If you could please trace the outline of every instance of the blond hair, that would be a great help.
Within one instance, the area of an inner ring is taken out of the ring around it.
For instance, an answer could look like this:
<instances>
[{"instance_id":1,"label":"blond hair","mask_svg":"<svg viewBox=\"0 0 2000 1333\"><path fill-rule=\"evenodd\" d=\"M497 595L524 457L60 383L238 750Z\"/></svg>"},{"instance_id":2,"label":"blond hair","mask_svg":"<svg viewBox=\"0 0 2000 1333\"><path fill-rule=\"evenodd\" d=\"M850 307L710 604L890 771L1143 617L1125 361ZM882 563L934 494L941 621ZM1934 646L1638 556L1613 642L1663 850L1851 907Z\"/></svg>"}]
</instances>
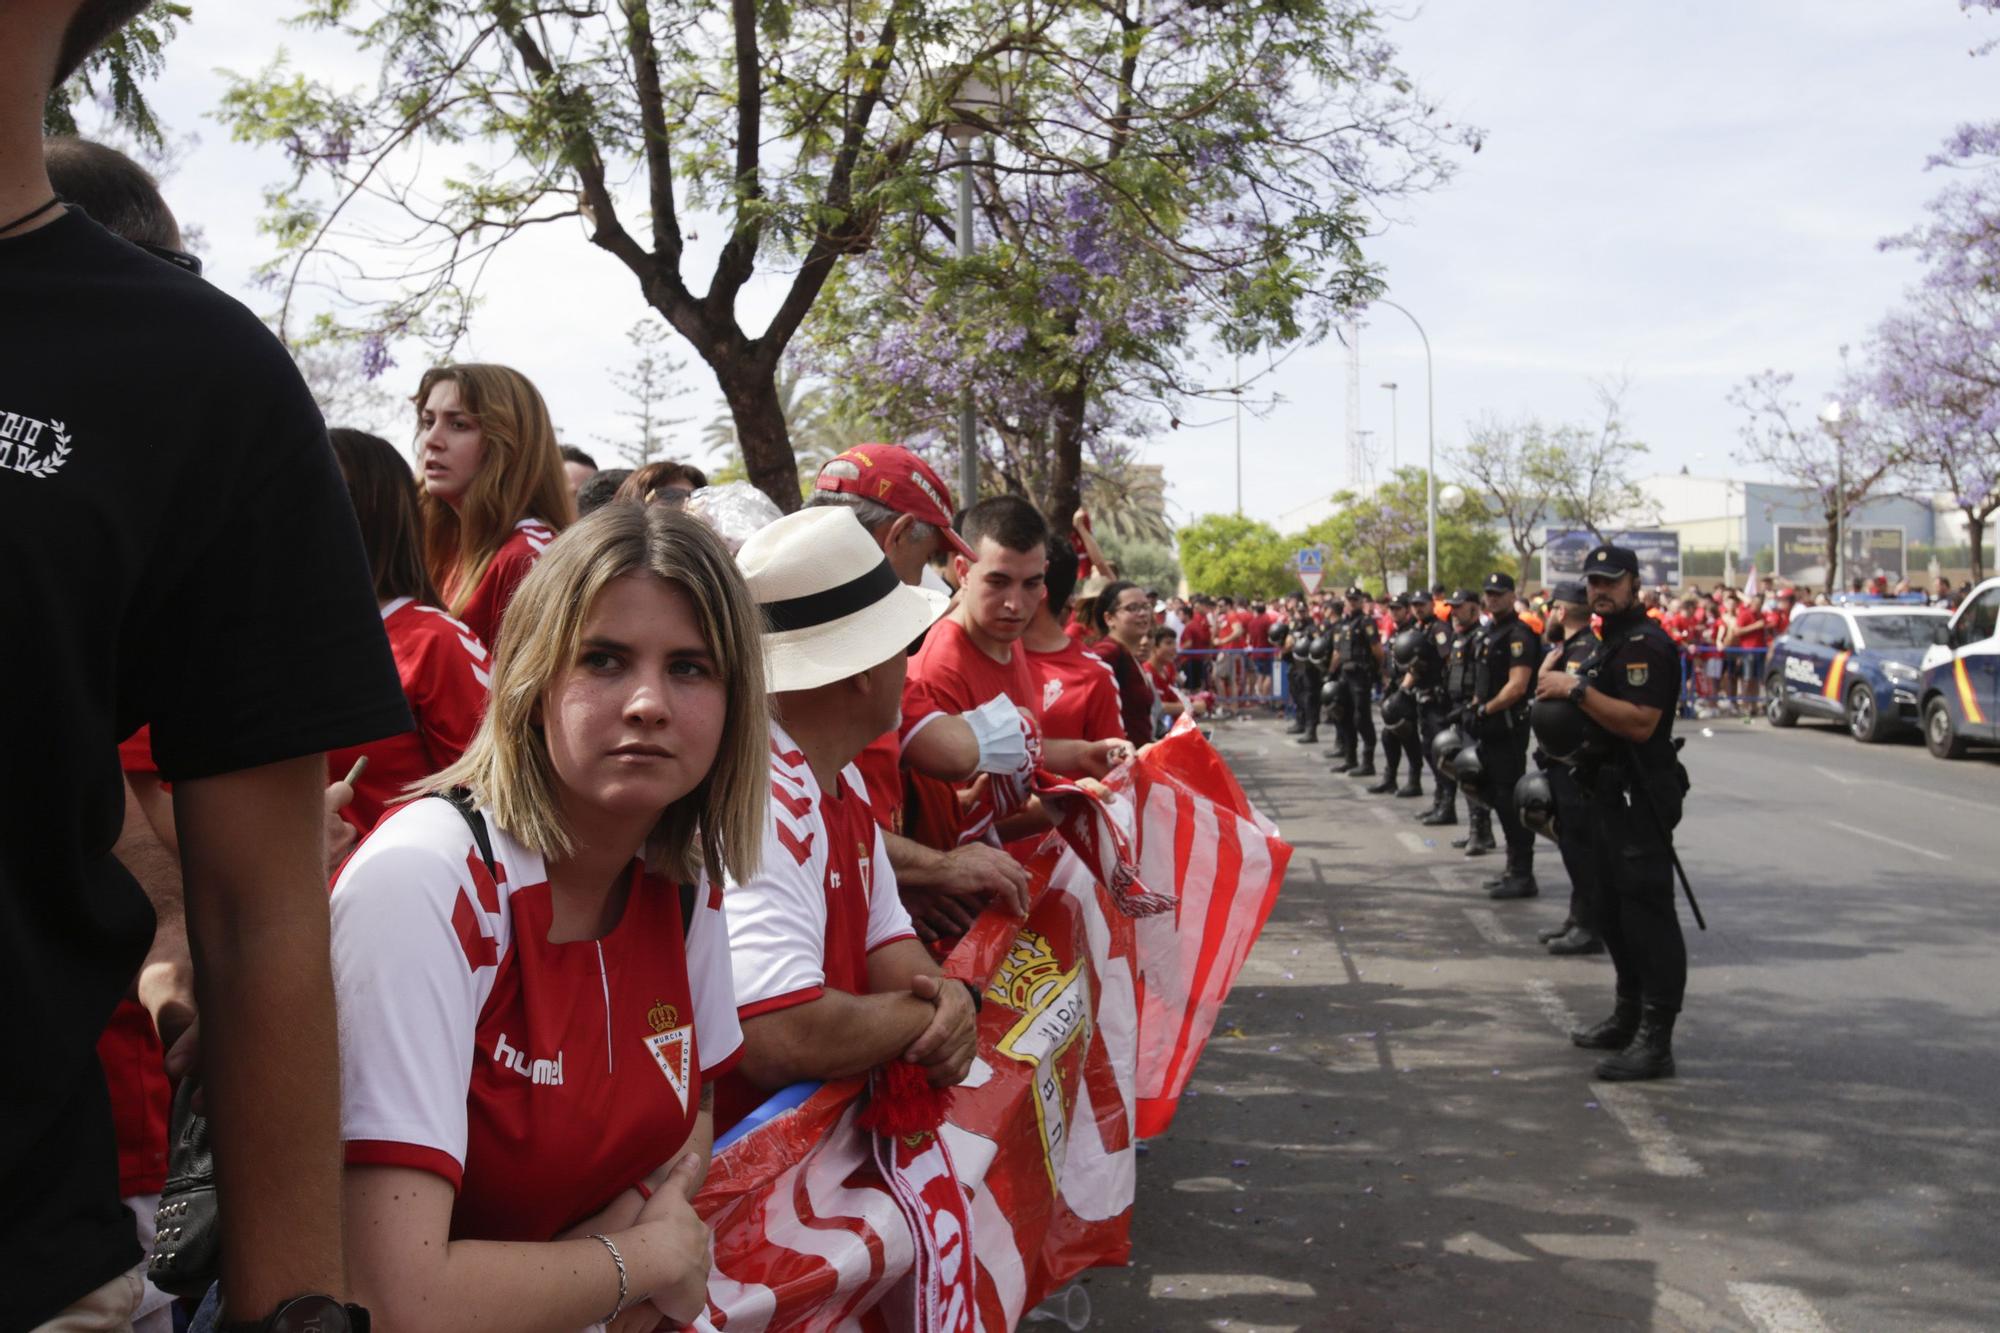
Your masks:
<instances>
[{"instance_id":1,"label":"blond hair","mask_svg":"<svg viewBox=\"0 0 2000 1333\"><path fill-rule=\"evenodd\" d=\"M575 664L587 618L603 590L619 577L643 572L682 589L695 607L700 628L724 686L725 720L714 764L697 787L663 810L645 844L647 867L686 884L704 871L713 883L747 881L756 871L766 815L769 741L760 615L734 560L717 536L700 520L668 508L614 500L570 528L536 563L517 591L499 636L488 710L474 739L459 762L423 783L421 791L435 794L466 787L511 836L547 859L568 856L574 845L562 817L559 784L535 710L561 675Z\"/></svg>"},{"instance_id":2,"label":"blond hair","mask_svg":"<svg viewBox=\"0 0 2000 1333\"><path fill-rule=\"evenodd\" d=\"M424 521L424 556L429 573L455 616L463 611L495 555L522 519L536 519L559 532L575 520L575 508L547 405L531 381L510 367L486 364L436 366L424 372L414 399L419 423L433 387L448 380L458 388L463 413L478 421L484 452L480 467L456 508L426 493L419 499Z\"/></svg>"}]
</instances>

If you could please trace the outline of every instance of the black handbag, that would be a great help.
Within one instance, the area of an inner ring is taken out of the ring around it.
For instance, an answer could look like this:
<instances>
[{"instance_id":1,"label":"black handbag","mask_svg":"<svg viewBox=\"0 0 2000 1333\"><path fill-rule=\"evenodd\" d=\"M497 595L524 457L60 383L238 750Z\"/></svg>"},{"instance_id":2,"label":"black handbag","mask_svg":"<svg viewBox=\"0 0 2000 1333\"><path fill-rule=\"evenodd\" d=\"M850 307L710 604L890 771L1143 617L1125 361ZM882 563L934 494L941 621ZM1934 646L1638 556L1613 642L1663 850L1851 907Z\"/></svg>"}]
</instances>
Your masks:
<instances>
[{"instance_id":1,"label":"black handbag","mask_svg":"<svg viewBox=\"0 0 2000 1333\"><path fill-rule=\"evenodd\" d=\"M161 1290L178 1297L200 1298L220 1276L220 1234L215 1173L208 1118L192 1110L196 1079L184 1078L175 1096L172 1110L168 1173L161 1192L153 1251L148 1262L148 1279Z\"/></svg>"}]
</instances>

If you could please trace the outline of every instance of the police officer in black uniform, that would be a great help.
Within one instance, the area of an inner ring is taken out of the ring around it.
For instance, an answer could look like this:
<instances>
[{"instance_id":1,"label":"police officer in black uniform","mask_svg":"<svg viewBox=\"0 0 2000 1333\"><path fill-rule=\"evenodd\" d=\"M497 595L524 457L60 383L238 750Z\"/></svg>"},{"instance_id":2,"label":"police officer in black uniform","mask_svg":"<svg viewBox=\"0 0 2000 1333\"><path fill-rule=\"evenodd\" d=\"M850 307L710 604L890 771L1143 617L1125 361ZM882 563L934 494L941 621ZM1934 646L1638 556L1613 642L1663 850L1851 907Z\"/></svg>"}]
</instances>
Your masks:
<instances>
[{"instance_id":1,"label":"police officer in black uniform","mask_svg":"<svg viewBox=\"0 0 2000 1333\"><path fill-rule=\"evenodd\" d=\"M1478 665L1483 647L1484 629L1479 618L1480 598L1469 589L1458 589L1450 599L1453 635L1446 667L1447 704L1450 720L1464 726L1468 725L1476 689ZM1469 835L1451 843L1456 848L1463 848L1467 857L1481 856L1495 850L1490 808L1467 796ZM1457 788L1455 784L1447 786L1444 809L1450 815Z\"/></svg>"},{"instance_id":2,"label":"police officer in black uniform","mask_svg":"<svg viewBox=\"0 0 2000 1333\"><path fill-rule=\"evenodd\" d=\"M1323 706L1322 693L1332 649L1333 640L1327 626L1310 617L1295 630L1292 637L1293 663L1301 678L1303 729L1295 741L1302 744L1319 744L1318 732Z\"/></svg>"},{"instance_id":3,"label":"police officer in black uniform","mask_svg":"<svg viewBox=\"0 0 2000 1333\"><path fill-rule=\"evenodd\" d=\"M1332 771L1359 777L1373 776L1376 739L1373 712L1373 686L1380 675L1382 655L1379 629L1366 611L1367 593L1357 585L1346 590L1346 613L1335 625L1336 719L1341 728L1342 751ZM1362 748L1357 762L1357 737Z\"/></svg>"},{"instance_id":4,"label":"police officer in black uniform","mask_svg":"<svg viewBox=\"0 0 2000 1333\"><path fill-rule=\"evenodd\" d=\"M1416 602L1428 600L1418 593L1407 592L1390 600L1394 630L1383 654L1383 724L1381 741L1385 759L1382 779L1365 790L1371 794L1392 794L1399 798L1422 797L1421 775L1423 764L1418 748L1418 731L1413 719L1409 725L1393 728L1389 725L1392 709L1398 707L1414 709L1414 698L1391 704L1403 691L1408 662L1399 657L1398 648L1408 648L1414 653L1416 636L1406 640L1403 634L1414 629ZM1399 782L1399 773L1407 756L1408 780Z\"/></svg>"},{"instance_id":5,"label":"police officer in black uniform","mask_svg":"<svg viewBox=\"0 0 2000 1333\"><path fill-rule=\"evenodd\" d=\"M1268 633L1274 660L1285 662L1284 674L1287 704L1291 719L1286 729L1287 734L1297 735L1304 731L1306 724L1305 715L1301 704L1303 681L1299 666L1293 659L1295 636L1301 618L1296 609L1287 609L1286 615L1272 624Z\"/></svg>"},{"instance_id":6,"label":"police officer in black uniform","mask_svg":"<svg viewBox=\"0 0 2000 1333\"><path fill-rule=\"evenodd\" d=\"M1572 755L1551 757L1538 748L1534 757L1549 783L1554 800L1557 848L1572 885L1568 911L1560 925L1538 932L1538 937L1554 955L1602 954L1604 946L1596 926L1596 872L1588 802L1571 767ZM1582 582L1569 582L1555 587L1545 635L1552 644L1542 670L1576 673L1599 650L1600 640L1590 625L1589 596Z\"/></svg>"},{"instance_id":7,"label":"police officer in black uniform","mask_svg":"<svg viewBox=\"0 0 2000 1333\"><path fill-rule=\"evenodd\" d=\"M1412 628L1416 636L1415 649L1403 675L1403 687L1410 691L1418 707L1418 744L1423 761L1430 765L1435 793L1432 806L1417 817L1420 823L1435 826L1456 824L1455 787L1438 770L1431 752L1435 737L1447 724L1448 706L1445 687L1445 672L1454 636L1449 622L1436 617L1432 598L1420 593L1416 595Z\"/></svg>"},{"instance_id":8,"label":"police officer in black uniform","mask_svg":"<svg viewBox=\"0 0 2000 1333\"><path fill-rule=\"evenodd\" d=\"M1671 1038L1686 986L1686 950L1676 910L1669 840L1681 814L1688 783L1672 733L1681 686L1678 652L1670 638L1646 615L1639 601L1639 564L1632 550L1610 545L1595 548L1584 560L1592 610L1602 619L1601 647L1578 672L1547 672L1537 686L1538 700L1567 700L1580 708L1595 737L1576 773L1590 804L1598 879L1598 926L1613 960L1616 977L1615 1006L1610 1018L1571 1035L1578 1047L1613 1052L1595 1067L1600 1080L1669 1078L1674 1072Z\"/></svg>"},{"instance_id":9,"label":"police officer in black uniform","mask_svg":"<svg viewBox=\"0 0 2000 1333\"><path fill-rule=\"evenodd\" d=\"M1472 710L1473 734L1490 777L1494 804L1507 849L1504 874L1486 883L1490 898L1503 899L1534 897L1539 891L1533 874L1534 834L1520 822L1515 800L1515 786L1526 771L1529 707L1533 699L1534 678L1542 656L1537 634L1519 618L1514 579L1503 572L1494 572L1484 585L1489 620L1482 645Z\"/></svg>"}]
</instances>

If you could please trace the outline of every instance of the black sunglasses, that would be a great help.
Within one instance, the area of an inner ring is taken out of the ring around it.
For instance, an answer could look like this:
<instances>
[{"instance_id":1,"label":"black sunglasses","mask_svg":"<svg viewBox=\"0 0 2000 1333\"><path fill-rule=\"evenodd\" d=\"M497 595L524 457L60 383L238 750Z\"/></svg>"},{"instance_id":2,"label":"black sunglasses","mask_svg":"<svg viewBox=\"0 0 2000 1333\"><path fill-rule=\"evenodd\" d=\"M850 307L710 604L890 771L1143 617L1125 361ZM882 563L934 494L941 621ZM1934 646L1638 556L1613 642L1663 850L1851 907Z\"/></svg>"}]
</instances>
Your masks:
<instances>
[{"instance_id":1,"label":"black sunglasses","mask_svg":"<svg viewBox=\"0 0 2000 1333\"><path fill-rule=\"evenodd\" d=\"M203 268L201 260L192 254L162 246L141 243L139 247L153 256L184 270L194 276L200 277Z\"/></svg>"}]
</instances>

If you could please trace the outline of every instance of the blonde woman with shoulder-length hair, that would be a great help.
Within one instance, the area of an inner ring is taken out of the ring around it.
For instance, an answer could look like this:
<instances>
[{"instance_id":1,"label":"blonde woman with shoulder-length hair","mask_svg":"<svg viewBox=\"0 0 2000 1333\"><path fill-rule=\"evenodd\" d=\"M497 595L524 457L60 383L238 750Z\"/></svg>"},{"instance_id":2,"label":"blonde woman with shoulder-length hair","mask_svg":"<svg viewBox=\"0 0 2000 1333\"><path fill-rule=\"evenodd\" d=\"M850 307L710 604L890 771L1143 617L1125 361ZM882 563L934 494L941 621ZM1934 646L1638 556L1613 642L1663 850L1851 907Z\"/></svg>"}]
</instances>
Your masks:
<instances>
[{"instance_id":1,"label":"blonde woman with shoulder-length hair","mask_svg":"<svg viewBox=\"0 0 2000 1333\"><path fill-rule=\"evenodd\" d=\"M424 373L416 394L418 467L422 485L426 565L449 610L489 645L497 641L503 616L521 580L556 535L575 520L575 510L547 405L532 383L517 371L496 364L466 364L435 367Z\"/></svg>"},{"instance_id":2,"label":"blonde woman with shoulder-length hair","mask_svg":"<svg viewBox=\"0 0 2000 1333\"><path fill-rule=\"evenodd\" d=\"M341 869L332 893L335 990L340 1016L348 1274L356 1295L386 1327L514 1333L570 1333L649 1302L666 1318L690 1323L704 1307L709 1235L690 1207L713 1141L712 1084L735 1064L741 1048L720 885L754 875L763 838L769 745L760 616L726 547L701 521L668 508L615 501L566 531L523 582L499 638L490 706L472 745L416 799L386 817Z\"/></svg>"}]
</instances>

